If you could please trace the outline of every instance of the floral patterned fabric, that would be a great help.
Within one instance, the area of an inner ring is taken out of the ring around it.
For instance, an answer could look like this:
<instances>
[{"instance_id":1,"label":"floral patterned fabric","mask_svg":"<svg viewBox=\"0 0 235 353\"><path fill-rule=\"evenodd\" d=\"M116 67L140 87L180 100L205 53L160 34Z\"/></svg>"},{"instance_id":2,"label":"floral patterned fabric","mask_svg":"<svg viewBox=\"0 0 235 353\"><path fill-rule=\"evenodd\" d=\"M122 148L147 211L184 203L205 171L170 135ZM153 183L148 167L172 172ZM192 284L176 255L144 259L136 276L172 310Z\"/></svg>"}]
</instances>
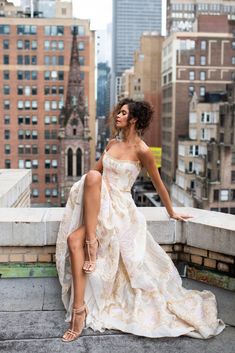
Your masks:
<instances>
[{"instance_id":1,"label":"floral patterned fabric","mask_svg":"<svg viewBox=\"0 0 235 353\"><path fill-rule=\"evenodd\" d=\"M147 337L158 337L186 335L201 338L208 338L221 332L224 328L224 323L217 318L217 309L215 296L209 291L186 290L182 285L181 279L171 259L155 241L147 230L145 218L136 206L131 196L130 190L140 171L141 167L139 162L114 159L106 150L103 159L103 169L101 195L101 202L96 233L99 240L98 256L96 270L88 276L85 294L85 301L88 307L88 313L86 325L94 330L115 329ZM81 179L72 186L58 234L56 252L56 261L59 278L62 288L62 299L67 311L66 320L70 321L73 298L73 288L67 241L67 236L80 226L83 221L83 195L85 174Z\"/></svg>"}]
</instances>

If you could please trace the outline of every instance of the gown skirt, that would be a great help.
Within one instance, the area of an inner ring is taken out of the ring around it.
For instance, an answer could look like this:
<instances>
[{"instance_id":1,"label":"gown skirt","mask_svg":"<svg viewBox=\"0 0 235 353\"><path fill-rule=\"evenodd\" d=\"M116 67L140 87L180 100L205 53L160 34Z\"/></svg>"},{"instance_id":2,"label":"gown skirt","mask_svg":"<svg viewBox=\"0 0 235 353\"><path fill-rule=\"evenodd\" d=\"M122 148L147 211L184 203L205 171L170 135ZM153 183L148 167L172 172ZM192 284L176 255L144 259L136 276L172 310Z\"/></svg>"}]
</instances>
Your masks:
<instances>
[{"instance_id":1,"label":"gown skirt","mask_svg":"<svg viewBox=\"0 0 235 353\"><path fill-rule=\"evenodd\" d=\"M113 158L106 150L103 157L103 169L101 191L101 200L96 233L99 243L96 266L95 271L88 275L86 285L84 300L88 308L88 314L85 326L101 332L107 329L113 329L141 336L152 337L173 337L185 335L197 338L206 339L218 334L224 329L225 325L217 316L217 306L214 294L209 291L186 290L182 285L182 280L171 259L152 237L151 233L147 230L145 217L137 208L131 196L131 189L142 167L138 161L121 160ZM69 254L66 237L83 224L83 195L86 174L72 186L59 229L56 247L56 262L59 279L62 287L62 300L66 310L66 321L70 321L73 302L73 286Z\"/></svg>"}]
</instances>

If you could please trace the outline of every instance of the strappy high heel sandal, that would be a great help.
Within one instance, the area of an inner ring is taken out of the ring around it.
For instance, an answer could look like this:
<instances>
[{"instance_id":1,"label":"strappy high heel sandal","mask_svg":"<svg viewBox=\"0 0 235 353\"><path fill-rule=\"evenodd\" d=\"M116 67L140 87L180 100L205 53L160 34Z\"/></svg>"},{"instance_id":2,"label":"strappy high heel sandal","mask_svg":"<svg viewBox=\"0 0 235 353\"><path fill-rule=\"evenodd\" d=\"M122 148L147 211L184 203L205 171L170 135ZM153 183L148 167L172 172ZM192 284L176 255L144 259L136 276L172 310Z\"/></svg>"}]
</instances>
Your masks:
<instances>
[{"instance_id":1,"label":"strappy high heel sandal","mask_svg":"<svg viewBox=\"0 0 235 353\"><path fill-rule=\"evenodd\" d=\"M85 325L85 321L88 311L86 306L84 303L84 305L77 309L72 309L72 318L71 329L68 329L64 334L62 338L62 341L65 342L71 342L75 340L80 336ZM79 327L78 331L76 331L74 330L75 324L75 320L79 320L79 324L78 327Z\"/></svg>"},{"instance_id":2,"label":"strappy high heel sandal","mask_svg":"<svg viewBox=\"0 0 235 353\"><path fill-rule=\"evenodd\" d=\"M87 256L88 254L88 260L85 260L83 267L84 272L88 274L89 274L95 270L96 262L96 254L99 244L99 242L97 238L94 239L90 241L88 240L85 241ZM91 257L91 253L93 253L92 255Z\"/></svg>"}]
</instances>

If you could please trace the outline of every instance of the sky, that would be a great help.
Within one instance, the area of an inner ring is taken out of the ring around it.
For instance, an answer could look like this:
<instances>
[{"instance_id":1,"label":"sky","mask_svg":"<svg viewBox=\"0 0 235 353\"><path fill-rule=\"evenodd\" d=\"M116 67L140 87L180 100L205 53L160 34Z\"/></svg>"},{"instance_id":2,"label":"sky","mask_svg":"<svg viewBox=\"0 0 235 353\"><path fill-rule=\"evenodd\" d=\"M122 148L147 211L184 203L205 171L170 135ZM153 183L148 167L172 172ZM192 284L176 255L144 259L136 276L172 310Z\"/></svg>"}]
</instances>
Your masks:
<instances>
[{"instance_id":1,"label":"sky","mask_svg":"<svg viewBox=\"0 0 235 353\"><path fill-rule=\"evenodd\" d=\"M107 24L111 22L112 20L112 1L110 0L72 0L73 2L73 9L74 17L86 19L90 19L91 21L91 29L95 30L96 29L106 29ZM19 5L20 4L20 0L11 0L15 5Z\"/></svg>"}]
</instances>

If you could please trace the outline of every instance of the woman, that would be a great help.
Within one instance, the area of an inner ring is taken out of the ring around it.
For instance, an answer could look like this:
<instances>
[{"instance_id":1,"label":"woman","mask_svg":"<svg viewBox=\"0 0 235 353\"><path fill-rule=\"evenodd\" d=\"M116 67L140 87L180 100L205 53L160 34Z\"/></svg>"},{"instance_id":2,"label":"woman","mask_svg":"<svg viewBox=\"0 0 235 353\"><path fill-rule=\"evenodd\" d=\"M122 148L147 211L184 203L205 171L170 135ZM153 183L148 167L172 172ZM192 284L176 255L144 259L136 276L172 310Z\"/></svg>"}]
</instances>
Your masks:
<instances>
[{"instance_id":1,"label":"woman","mask_svg":"<svg viewBox=\"0 0 235 353\"><path fill-rule=\"evenodd\" d=\"M116 132L122 133L122 139L112 139L93 170L90 171L72 186L58 235L56 253L57 268L62 288L62 299L67 311L67 321L70 321L70 329L66 331L62 339L67 343L79 337L85 324L95 330L116 329L142 336L155 337L187 335L200 338L207 338L217 334L223 330L224 326L223 322L217 319L216 301L214 295L207 291L200 292L193 290L187 290L182 287L181 279L171 259L154 240L146 228L146 220L134 204L130 191L142 167L145 167L171 219L185 221L189 216L175 213L165 187L155 166L155 162L151 151L141 138L142 133L149 125L153 112L148 102L137 102L130 99L124 99L117 106L113 114Z\"/></svg>"}]
</instances>

